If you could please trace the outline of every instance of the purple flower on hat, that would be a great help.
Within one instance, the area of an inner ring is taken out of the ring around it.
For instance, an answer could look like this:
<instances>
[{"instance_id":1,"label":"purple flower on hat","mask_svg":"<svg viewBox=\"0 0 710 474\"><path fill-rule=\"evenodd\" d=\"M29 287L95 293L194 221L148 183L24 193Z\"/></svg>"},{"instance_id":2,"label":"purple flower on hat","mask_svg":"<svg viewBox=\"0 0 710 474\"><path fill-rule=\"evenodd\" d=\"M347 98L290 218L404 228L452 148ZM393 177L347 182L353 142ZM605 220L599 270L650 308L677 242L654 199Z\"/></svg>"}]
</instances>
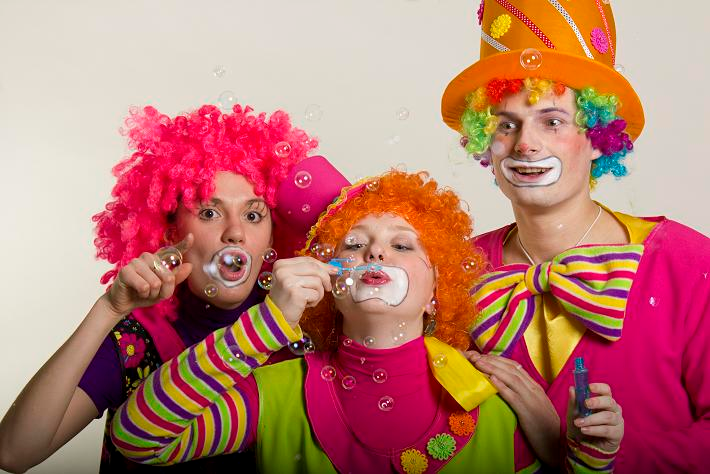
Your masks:
<instances>
[{"instance_id":1,"label":"purple flower on hat","mask_svg":"<svg viewBox=\"0 0 710 474\"><path fill-rule=\"evenodd\" d=\"M591 38L591 42L594 47L599 53L604 54L609 50L609 45L607 36L601 28L595 27L591 32L590 36Z\"/></svg>"},{"instance_id":2,"label":"purple flower on hat","mask_svg":"<svg viewBox=\"0 0 710 474\"><path fill-rule=\"evenodd\" d=\"M479 6L477 13L478 20L478 24L481 25L482 23L484 12L484 7L485 9L484 3L485 5L485 0L482 0Z\"/></svg>"}]
</instances>

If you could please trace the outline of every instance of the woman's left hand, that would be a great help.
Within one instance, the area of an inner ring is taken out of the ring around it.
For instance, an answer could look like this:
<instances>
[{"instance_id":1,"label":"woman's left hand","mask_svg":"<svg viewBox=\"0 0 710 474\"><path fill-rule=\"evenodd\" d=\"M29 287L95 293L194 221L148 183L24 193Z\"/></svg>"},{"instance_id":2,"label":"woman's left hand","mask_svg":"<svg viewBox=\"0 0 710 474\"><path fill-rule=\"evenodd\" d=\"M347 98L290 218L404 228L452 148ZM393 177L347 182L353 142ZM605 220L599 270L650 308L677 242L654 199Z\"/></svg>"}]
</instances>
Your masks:
<instances>
[{"instance_id":1,"label":"woman's left hand","mask_svg":"<svg viewBox=\"0 0 710 474\"><path fill-rule=\"evenodd\" d=\"M595 412L586 417L580 417L576 409L576 400L574 387L570 387L567 415L568 436L578 441L582 440L602 451L609 453L615 452L619 447L624 434L624 423L621 406L613 399L609 385L602 383L589 383L589 390L597 396L588 398L585 402L586 406Z\"/></svg>"},{"instance_id":2,"label":"woman's left hand","mask_svg":"<svg viewBox=\"0 0 710 474\"><path fill-rule=\"evenodd\" d=\"M560 450L560 418L551 401L543 389L522 367L519 363L504 357L489 354L483 355L475 351L467 351L464 355L480 371L490 376L490 381L496 388L501 396L510 406L516 414L521 428L536 454L541 461L550 466L556 466L560 464L562 458Z\"/></svg>"}]
</instances>

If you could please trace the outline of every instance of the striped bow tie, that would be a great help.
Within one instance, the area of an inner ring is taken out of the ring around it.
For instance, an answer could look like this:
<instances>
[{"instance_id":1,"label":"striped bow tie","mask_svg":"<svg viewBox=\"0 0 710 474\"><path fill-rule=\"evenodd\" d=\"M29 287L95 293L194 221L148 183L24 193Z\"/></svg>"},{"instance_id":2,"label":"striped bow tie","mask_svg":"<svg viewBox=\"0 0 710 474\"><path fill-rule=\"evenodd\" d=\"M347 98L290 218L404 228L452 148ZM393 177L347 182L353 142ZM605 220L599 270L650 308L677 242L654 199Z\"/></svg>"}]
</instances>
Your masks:
<instances>
[{"instance_id":1,"label":"striped bow tie","mask_svg":"<svg viewBox=\"0 0 710 474\"><path fill-rule=\"evenodd\" d=\"M620 339L628 295L643 252L643 244L625 245L598 245L573 248L561 253L550 261L532 266L524 264L505 265L483 276L482 280L473 288L472 295L478 306L480 313L472 329L472 336L476 344L483 352L509 356L516 343L523 334L535 315L542 307L542 293L551 293L567 313L575 317L588 329L612 341Z\"/></svg>"}]
</instances>

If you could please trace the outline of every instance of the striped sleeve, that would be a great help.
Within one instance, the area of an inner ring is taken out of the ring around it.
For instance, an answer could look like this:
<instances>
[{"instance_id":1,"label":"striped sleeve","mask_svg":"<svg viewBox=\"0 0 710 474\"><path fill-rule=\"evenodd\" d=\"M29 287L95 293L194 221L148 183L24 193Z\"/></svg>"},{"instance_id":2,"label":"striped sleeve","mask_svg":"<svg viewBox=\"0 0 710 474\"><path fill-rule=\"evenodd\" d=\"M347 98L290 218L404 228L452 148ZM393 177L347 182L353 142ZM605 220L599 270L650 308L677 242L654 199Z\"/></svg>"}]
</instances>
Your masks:
<instances>
[{"instance_id":1,"label":"striped sleeve","mask_svg":"<svg viewBox=\"0 0 710 474\"><path fill-rule=\"evenodd\" d=\"M566 462L567 472L571 473L588 474L613 473L615 458L618 451L610 453L602 451L595 447L587 443L577 441L567 436L567 451Z\"/></svg>"},{"instance_id":2,"label":"striped sleeve","mask_svg":"<svg viewBox=\"0 0 710 474\"><path fill-rule=\"evenodd\" d=\"M243 313L235 324L217 331L163 365L144 382L118 410L112 421L111 438L118 450L129 459L140 463L161 465L182 462L197 458L243 450L253 443L258 419L258 393L251 371L265 363L271 353L303 337L300 328L292 329L268 296L265 301Z\"/></svg>"}]
</instances>

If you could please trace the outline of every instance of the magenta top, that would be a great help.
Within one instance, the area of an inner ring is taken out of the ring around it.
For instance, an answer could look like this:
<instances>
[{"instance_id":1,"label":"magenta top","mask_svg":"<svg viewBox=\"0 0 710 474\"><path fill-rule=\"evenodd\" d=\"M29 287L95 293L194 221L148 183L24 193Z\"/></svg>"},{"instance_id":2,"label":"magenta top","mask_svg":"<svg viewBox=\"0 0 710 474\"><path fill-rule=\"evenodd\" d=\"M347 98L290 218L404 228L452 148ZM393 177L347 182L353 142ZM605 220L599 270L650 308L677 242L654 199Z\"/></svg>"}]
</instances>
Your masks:
<instances>
[{"instance_id":1,"label":"magenta top","mask_svg":"<svg viewBox=\"0 0 710 474\"><path fill-rule=\"evenodd\" d=\"M615 400L622 406L625 423L625 434L616 461L616 471L620 473L681 472L699 472L707 470L707 455L710 451L710 311L710 239L687 227L663 217L643 218L658 223L644 241L644 253L629 294L621 340L612 343L587 330L557 377L550 384L540 375L531 360L522 337L510 356L519 362L544 389L557 409L561 420L566 420L568 388L573 385L574 358L582 356L589 371L590 382L602 382L610 385ZM502 266L503 242L512 225L481 235L476 242L487 254L494 269Z\"/></svg>"}]
</instances>

